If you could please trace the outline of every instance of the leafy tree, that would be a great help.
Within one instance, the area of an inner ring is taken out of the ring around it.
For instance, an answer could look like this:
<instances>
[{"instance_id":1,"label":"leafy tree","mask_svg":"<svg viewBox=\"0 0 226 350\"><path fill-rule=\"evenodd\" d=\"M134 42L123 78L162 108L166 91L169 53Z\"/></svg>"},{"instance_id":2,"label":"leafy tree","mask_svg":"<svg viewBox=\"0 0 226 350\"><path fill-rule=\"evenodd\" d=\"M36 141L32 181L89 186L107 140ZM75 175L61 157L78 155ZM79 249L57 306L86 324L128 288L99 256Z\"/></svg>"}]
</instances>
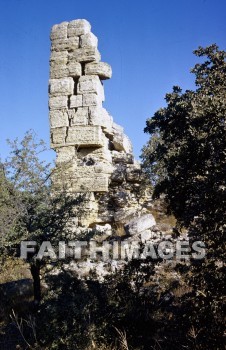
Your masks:
<instances>
[{"instance_id":1,"label":"leafy tree","mask_svg":"<svg viewBox=\"0 0 226 350\"><path fill-rule=\"evenodd\" d=\"M223 262L225 258L225 242L226 186L225 182L226 164L226 51L221 51L215 44L205 48L200 47L194 52L197 57L206 57L205 62L196 64L192 71L195 75L196 91L187 90L183 93L180 87L174 87L172 93L166 94L166 100L167 106L158 110L151 119L147 120L145 131L151 135L149 142L143 149L142 156L146 170L151 177L155 185L154 196L157 197L164 193L169 212L173 212L178 221L178 226L187 226L191 240L203 240L206 246L206 256L204 260L193 261L190 269L189 280L195 291L188 298L183 300L184 311L187 315L185 328L194 327L198 330L200 343L197 348L223 348L223 297L225 290Z\"/></svg>"},{"instance_id":2,"label":"leafy tree","mask_svg":"<svg viewBox=\"0 0 226 350\"><path fill-rule=\"evenodd\" d=\"M172 93L166 94L167 107L159 109L151 119L147 120L145 131L151 135L150 141L143 149L142 157L144 161L144 165L151 175L155 183L155 196L165 193L169 208L183 225L189 225L197 216L205 218L212 217L215 224L222 216L221 208L226 209L219 205L219 201L224 199L225 191L225 147L226 143L225 118L226 104L225 100L226 90L226 64L225 59L226 55L225 51L219 51L215 44L205 49L201 47L194 52L197 56L207 56L208 60L201 64L197 64L192 70L196 77L197 90L193 91L188 90L183 93L180 87L174 87Z\"/></svg>"},{"instance_id":3,"label":"leafy tree","mask_svg":"<svg viewBox=\"0 0 226 350\"><path fill-rule=\"evenodd\" d=\"M11 227L14 225L15 219L17 216L17 212L15 202L14 203L13 189L10 183L6 178L4 170L4 166L1 162L0 165L0 237L1 245L0 243L2 256L6 256L3 253L3 249L7 244L7 238Z\"/></svg>"},{"instance_id":4,"label":"leafy tree","mask_svg":"<svg viewBox=\"0 0 226 350\"><path fill-rule=\"evenodd\" d=\"M81 201L81 198L69 196L66 191L62 190L56 189L51 182L51 176L53 171L50 164L42 160L40 155L47 149L43 141L37 141L34 132L28 131L20 143L17 138L14 142L9 141L11 148L10 156L6 161L1 163L0 184L0 191L2 194L0 203L1 207L1 220L0 224L1 230L2 243L0 247L2 259L7 255L20 256L20 247L21 241L36 241L38 246L44 241L49 241L57 243L66 233L70 228L70 221L73 214L74 207ZM34 282L34 298L38 303L41 298L40 273L41 267L45 266L46 261L41 261L37 259L35 254L30 254L26 260L30 265L31 272Z\"/></svg>"}]
</instances>

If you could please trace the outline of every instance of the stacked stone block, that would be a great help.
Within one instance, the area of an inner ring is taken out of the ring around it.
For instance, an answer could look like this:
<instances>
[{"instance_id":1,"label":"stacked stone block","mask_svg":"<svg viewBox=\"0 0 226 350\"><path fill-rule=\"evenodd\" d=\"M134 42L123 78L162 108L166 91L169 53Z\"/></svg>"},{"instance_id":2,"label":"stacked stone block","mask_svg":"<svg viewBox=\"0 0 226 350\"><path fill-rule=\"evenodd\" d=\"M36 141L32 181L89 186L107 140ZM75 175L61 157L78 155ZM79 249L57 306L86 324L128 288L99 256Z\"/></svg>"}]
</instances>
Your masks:
<instances>
[{"instance_id":1,"label":"stacked stone block","mask_svg":"<svg viewBox=\"0 0 226 350\"><path fill-rule=\"evenodd\" d=\"M97 47L99 39L92 33L90 23L81 19L54 25L51 32L51 47L49 93L49 112L51 131L51 147L57 152L56 167L63 170L63 175L54 180L60 187L63 183L72 194L85 193L87 198L83 212L78 221L78 226L90 227L109 224L113 227L119 223L125 224L140 211L142 206L145 202L145 198L141 199L139 191L141 180L141 170L139 164L134 161L131 143L128 137L123 133L123 128L113 122L113 119L102 105L105 99L103 84L103 80L111 78L112 72L110 65L100 61L101 57Z\"/></svg>"}]
</instances>

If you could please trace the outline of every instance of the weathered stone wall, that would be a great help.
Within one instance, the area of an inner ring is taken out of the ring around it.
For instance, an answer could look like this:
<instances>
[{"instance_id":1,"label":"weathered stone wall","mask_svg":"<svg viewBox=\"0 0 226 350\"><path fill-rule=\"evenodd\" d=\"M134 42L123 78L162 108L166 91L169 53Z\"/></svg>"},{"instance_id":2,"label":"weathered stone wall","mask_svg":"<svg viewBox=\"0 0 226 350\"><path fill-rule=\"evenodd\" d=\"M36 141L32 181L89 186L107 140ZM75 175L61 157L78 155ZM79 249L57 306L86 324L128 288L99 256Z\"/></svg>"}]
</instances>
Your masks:
<instances>
[{"instance_id":1,"label":"weathered stone wall","mask_svg":"<svg viewBox=\"0 0 226 350\"><path fill-rule=\"evenodd\" d=\"M86 203L83 207L83 214L79 216L77 225L81 227L106 227L106 230L117 229L126 225L135 217L148 213L150 204L149 198L141 186L143 180L139 163L134 160L130 139L124 133L122 127L114 123L113 119L102 105L105 99L103 81L112 77L111 67L106 63L100 61L101 57L97 48L98 39L91 31L91 25L85 20L74 20L53 26L51 33L51 45L49 95L49 110L51 133L51 147L57 152L56 166L62 169L63 175L54 181L59 182L59 187L63 182L72 194L81 193L86 193Z\"/></svg>"}]
</instances>

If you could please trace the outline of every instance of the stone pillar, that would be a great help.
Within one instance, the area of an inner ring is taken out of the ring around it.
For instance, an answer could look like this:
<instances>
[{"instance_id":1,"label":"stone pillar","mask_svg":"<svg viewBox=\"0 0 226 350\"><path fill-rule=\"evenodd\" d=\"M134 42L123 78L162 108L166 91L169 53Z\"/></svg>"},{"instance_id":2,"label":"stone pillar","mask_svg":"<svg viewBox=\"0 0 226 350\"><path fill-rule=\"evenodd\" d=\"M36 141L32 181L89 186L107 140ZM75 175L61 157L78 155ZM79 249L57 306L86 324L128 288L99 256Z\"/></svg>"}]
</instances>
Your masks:
<instances>
[{"instance_id":1,"label":"stone pillar","mask_svg":"<svg viewBox=\"0 0 226 350\"><path fill-rule=\"evenodd\" d=\"M87 198L84 213L78 222L78 226L93 227L97 224L102 225L109 224L113 226L118 223L125 224L141 208L138 203L137 190L141 181L141 173L139 164L134 161L131 143L128 137L123 133L123 128L113 122L113 119L102 105L105 99L103 81L112 77L111 67L107 63L101 62L101 57L97 47L98 39L91 31L91 25L84 19L70 21L52 26L51 37L50 76L49 85L49 112L51 131L51 146L57 153L56 166L62 169L63 175L54 180L60 185L64 184L72 194L85 193Z\"/></svg>"}]
</instances>

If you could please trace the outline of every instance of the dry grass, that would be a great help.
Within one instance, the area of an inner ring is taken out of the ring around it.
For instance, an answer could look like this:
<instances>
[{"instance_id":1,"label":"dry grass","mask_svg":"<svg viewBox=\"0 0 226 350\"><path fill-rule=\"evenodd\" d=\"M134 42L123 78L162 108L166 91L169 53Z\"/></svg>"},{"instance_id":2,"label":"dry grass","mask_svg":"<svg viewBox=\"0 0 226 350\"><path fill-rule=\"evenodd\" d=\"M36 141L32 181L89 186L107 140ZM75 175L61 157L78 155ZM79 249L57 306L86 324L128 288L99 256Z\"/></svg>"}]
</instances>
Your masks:
<instances>
[{"instance_id":1,"label":"dry grass","mask_svg":"<svg viewBox=\"0 0 226 350\"><path fill-rule=\"evenodd\" d=\"M114 345L114 344L110 345L100 344L96 344L94 340L92 340L91 345L85 350L96 350L94 349L103 350L131 350L128 345L126 332L118 329L119 328L114 327L117 334L117 339L115 339L115 344L117 344L119 345Z\"/></svg>"},{"instance_id":2,"label":"dry grass","mask_svg":"<svg viewBox=\"0 0 226 350\"><path fill-rule=\"evenodd\" d=\"M124 225L119 223L117 223L115 227L115 235L119 237L122 237L126 235L125 228L124 230Z\"/></svg>"},{"instance_id":3,"label":"dry grass","mask_svg":"<svg viewBox=\"0 0 226 350\"><path fill-rule=\"evenodd\" d=\"M192 293L193 288L188 285L181 285L179 286L173 290L173 293L175 297L179 298L186 294L190 293L191 291Z\"/></svg>"},{"instance_id":4,"label":"dry grass","mask_svg":"<svg viewBox=\"0 0 226 350\"><path fill-rule=\"evenodd\" d=\"M16 258L8 258L0 268L0 284L6 283L8 282L15 281L26 278L31 278L30 270L29 269L28 264L26 264L23 260Z\"/></svg>"},{"instance_id":5,"label":"dry grass","mask_svg":"<svg viewBox=\"0 0 226 350\"><path fill-rule=\"evenodd\" d=\"M99 345L93 344L92 346L87 348L86 350L96 350L94 349L103 350L121 350L113 346L105 345Z\"/></svg>"},{"instance_id":6,"label":"dry grass","mask_svg":"<svg viewBox=\"0 0 226 350\"><path fill-rule=\"evenodd\" d=\"M151 209L151 213L155 218L157 223L160 224L165 224L169 225L173 227L176 225L176 220L174 216L172 215L168 215L164 213L164 212L157 209Z\"/></svg>"}]
</instances>

